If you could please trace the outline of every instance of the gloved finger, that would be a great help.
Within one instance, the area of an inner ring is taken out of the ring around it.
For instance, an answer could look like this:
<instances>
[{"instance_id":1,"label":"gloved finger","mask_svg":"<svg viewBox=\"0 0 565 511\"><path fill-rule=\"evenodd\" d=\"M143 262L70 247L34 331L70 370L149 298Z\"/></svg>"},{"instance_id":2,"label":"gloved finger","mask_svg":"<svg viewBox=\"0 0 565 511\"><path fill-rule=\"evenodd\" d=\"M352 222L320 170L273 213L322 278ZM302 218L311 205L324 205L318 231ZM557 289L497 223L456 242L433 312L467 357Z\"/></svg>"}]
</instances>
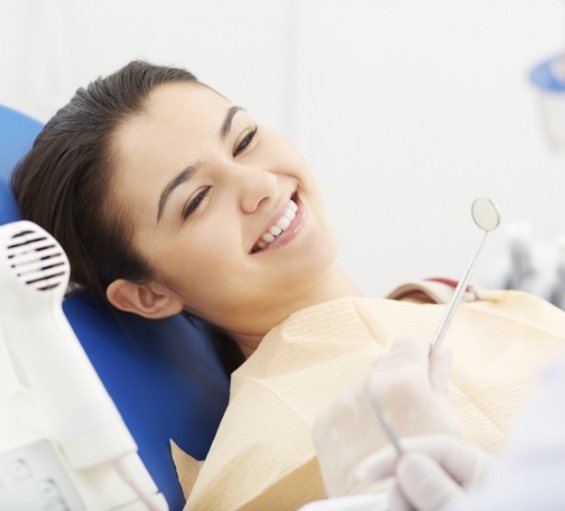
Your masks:
<instances>
[{"instance_id":1,"label":"gloved finger","mask_svg":"<svg viewBox=\"0 0 565 511\"><path fill-rule=\"evenodd\" d=\"M363 459L356 468L356 475L359 480L372 481L372 482L392 477L395 475L399 460L397 452L392 445L387 445L378 451L371 454ZM432 458L441 464L445 463L445 452L457 448L451 437L443 435L428 435L422 436L402 438L401 443L404 450L408 452L421 452ZM455 468L456 472L460 472L460 470L452 466L448 459L447 464L451 469Z\"/></svg>"},{"instance_id":2,"label":"gloved finger","mask_svg":"<svg viewBox=\"0 0 565 511\"><path fill-rule=\"evenodd\" d=\"M437 463L454 480L460 484L466 485L476 481L482 477L491 461L491 457L481 449L465 442L455 436L442 434L436 434L423 437L414 437L402 439L402 445L407 452L417 451L426 455Z\"/></svg>"},{"instance_id":3,"label":"gloved finger","mask_svg":"<svg viewBox=\"0 0 565 511\"><path fill-rule=\"evenodd\" d=\"M363 459L356 468L356 479L363 481L370 481L372 482L391 477L395 474L396 467L396 463L398 459L397 454L392 445L387 445L387 446L372 454Z\"/></svg>"},{"instance_id":4,"label":"gloved finger","mask_svg":"<svg viewBox=\"0 0 565 511\"><path fill-rule=\"evenodd\" d=\"M418 368L423 374L427 375L428 364L429 344L426 340L419 338L399 338L392 343L388 352L377 359L372 368L371 373L378 372L378 373L394 371L406 367L411 369Z\"/></svg>"},{"instance_id":5,"label":"gloved finger","mask_svg":"<svg viewBox=\"0 0 565 511\"><path fill-rule=\"evenodd\" d=\"M440 395L447 396L448 385L449 381L449 373L453 358L453 353L445 348L441 348L432 352L429 357L429 378L430 384L433 390Z\"/></svg>"},{"instance_id":6,"label":"gloved finger","mask_svg":"<svg viewBox=\"0 0 565 511\"><path fill-rule=\"evenodd\" d=\"M423 367L428 367L429 341L422 338L408 337L398 339L393 343L387 356L393 359Z\"/></svg>"},{"instance_id":7,"label":"gloved finger","mask_svg":"<svg viewBox=\"0 0 565 511\"><path fill-rule=\"evenodd\" d=\"M481 479L488 469L488 467L492 460L491 456L481 449L475 446L453 439L452 449L445 449L442 454L437 460L444 469L459 483L465 485L471 484Z\"/></svg>"},{"instance_id":8,"label":"gloved finger","mask_svg":"<svg viewBox=\"0 0 565 511\"><path fill-rule=\"evenodd\" d=\"M418 451L425 454L434 460L456 481L461 484L468 484L479 479L486 470L491 460L490 456L481 449L465 442L457 437L452 435L438 434L421 437L412 437L402 439L402 445L406 451Z\"/></svg>"},{"instance_id":9,"label":"gloved finger","mask_svg":"<svg viewBox=\"0 0 565 511\"><path fill-rule=\"evenodd\" d=\"M377 399L382 395L390 395L410 385L415 386L419 389L429 380L429 345L425 340L416 338L400 338L394 342L389 352L378 359L367 376L366 381L367 396Z\"/></svg>"},{"instance_id":10,"label":"gloved finger","mask_svg":"<svg viewBox=\"0 0 565 511\"><path fill-rule=\"evenodd\" d=\"M399 487L396 483L393 483L389 489L387 499L387 511L416 511L413 507L407 500L402 493L401 489Z\"/></svg>"},{"instance_id":11,"label":"gloved finger","mask_svg":"<svg viewBox=\"0 0 565 511\"><path fill-rule=\"evenodd\" d=\"M435 460L441 466L457 481L462 484L466 484L479 478L484 471L490 459L483 451L460 440L450 435L429 435L425 436L401 438L401 445L407 453L420 452ZM393 446L389 445L363 459L356 468L356 475L361 480L376 481L393 476L396 472L398 458Z\"/></svg>"},{"instance_id":12,"label":"gloved finger","mask_svg":"<svg viewBox=\"0 0 565 511\"><path fill-rule=\"evenodd\" d=\"M403 456L397 465L396 476L397 483L402 493L410 504L420 511L437 511L444 506L451 500L462 496L462 491L459 485L431 458L420 453L411 452Z\"/></svg>"}]
</instances>

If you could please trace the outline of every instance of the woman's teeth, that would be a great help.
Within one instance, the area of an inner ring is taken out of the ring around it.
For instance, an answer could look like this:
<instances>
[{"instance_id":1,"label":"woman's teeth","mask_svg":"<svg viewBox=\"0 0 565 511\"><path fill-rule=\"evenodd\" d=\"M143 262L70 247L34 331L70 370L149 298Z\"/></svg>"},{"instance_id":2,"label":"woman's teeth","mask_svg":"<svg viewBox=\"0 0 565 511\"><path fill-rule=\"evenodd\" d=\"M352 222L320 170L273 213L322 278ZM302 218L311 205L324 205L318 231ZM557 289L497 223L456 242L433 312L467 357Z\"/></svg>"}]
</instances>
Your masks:
<instances>
[{"instance_id":1,"label":"woman's teeth","mask_svg":"<svg viewBox=\"0 0 565 511\"><path fill-rule=\"evenodd\" d=\"M273 243L278 236L290 226L296 215L296 212L298 208L297 204L291 199L287 208L283 214L271 228L265 233L257 244L257 246L261 249L269 244Z\"/></svg>"}]
</instances>

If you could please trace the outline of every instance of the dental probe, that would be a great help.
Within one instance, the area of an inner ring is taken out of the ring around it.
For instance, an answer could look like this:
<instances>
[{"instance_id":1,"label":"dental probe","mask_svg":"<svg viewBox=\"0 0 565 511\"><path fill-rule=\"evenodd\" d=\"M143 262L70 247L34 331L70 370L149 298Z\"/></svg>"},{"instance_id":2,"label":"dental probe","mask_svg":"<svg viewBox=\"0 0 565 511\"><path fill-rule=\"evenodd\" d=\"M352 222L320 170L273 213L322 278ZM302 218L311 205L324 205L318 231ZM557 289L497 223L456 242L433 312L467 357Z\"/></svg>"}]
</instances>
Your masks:
<instances>
[{"instance_id":1,"label":"dental probe","mask_svg":"<svg viewBox=\"0 0 565 511\"><path fill-rule=\"evenodd\" d=\"M370 400L370 401L376 413L380 423L382 427L394 448L396 452L398 457L404 456L404 451L400 444L400 440L393 427L389 417L387 413L383 411L383 410L379 403L373 395Z\"/></svg>"},{"instance_id":2,"label":"dental probe","mask_svg":"<svg viewBox=\"0 0 565 511\"><path fill-rule=\"evenodd\" d=\"M473 219L477 226L483 230L484 234L478 249L466 268L464 273L458 284L451 300L446 310L434 337L430 347L430 353L439 347L445 335L469 282L479 255L489 232L496 229L500 223L500 215L498 209L495 204L491 199L474 199L471 210Z\"/></svg>"}]
</instances>

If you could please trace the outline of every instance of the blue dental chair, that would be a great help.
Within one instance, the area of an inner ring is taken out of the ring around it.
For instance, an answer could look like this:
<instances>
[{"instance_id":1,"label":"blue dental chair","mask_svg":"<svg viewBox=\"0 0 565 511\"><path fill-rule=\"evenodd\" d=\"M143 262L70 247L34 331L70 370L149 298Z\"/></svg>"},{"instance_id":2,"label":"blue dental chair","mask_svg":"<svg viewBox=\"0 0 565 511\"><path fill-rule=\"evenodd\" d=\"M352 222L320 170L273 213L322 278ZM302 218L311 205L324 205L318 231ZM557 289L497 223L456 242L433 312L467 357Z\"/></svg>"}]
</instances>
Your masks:
<instances>
[{"instance_id":1,"label":"blue dental chair","mask_svg":"<svg viewBox=\"0 0 565 511\"><path fill-rule=\"evenodd\" d=\"M140 457L173 511L182 509L184 500L170 453L169 439L173 440L186 452L198 459L203 459L207 453L227 404L229 391L229 379L214 344L215 333L204 322L184 314L160 321L147 320L130 314L114 312L89 293L82 291L66 298L63 305L65 313L84 349L121 414L138 445ZM9 186L9 178L14 167L31 146L42 125L29 117L0 105L0 225L19 220L19 214Z\"/></svg>"}]
</instances>

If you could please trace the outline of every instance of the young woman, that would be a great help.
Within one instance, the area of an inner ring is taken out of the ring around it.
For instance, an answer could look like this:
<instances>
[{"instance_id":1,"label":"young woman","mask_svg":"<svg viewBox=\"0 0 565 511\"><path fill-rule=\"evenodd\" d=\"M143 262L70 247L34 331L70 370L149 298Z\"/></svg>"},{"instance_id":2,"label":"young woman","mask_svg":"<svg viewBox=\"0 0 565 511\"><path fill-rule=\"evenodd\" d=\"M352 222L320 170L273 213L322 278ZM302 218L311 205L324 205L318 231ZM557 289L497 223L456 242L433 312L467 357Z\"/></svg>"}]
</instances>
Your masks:
<instances>
[{"instance_id":1,"label":"young woman","mask_svg":"<svg viewBox=\"0 0 565 511\"><path fill-rule=\"evenodd\" d=\"M234 105L186 71L133 62L120 71L77 92L75 97L47 124L13 178L13 187L22 215L51 231L68 253L75 282L104 294L115 307L151 318L166 318L184 309L223 328L249 357L267 332L294 311L328 299L359 294L335 263L336 241L324 217L321 201L312 173L297 149L286 138L257 122L245 109Z\"/></svg>"},{"instance_id":2,"label":"young woman","mask_svg":"<svg viewBox=\"0 0 565 511\"><path fill-rule=\"evenodd\" d=\"M185 310L214 324L235 342L247 360L232 379L231 405L188 503L195 509L290 509L321 496L323 490L311 442L304 432L289 433L297 423L309 425L315 414L341 390L352 384L399 334L430 333L439 320L442 308L364 300L335 262L336 242L325 219L319 191L307 163L288 139L255 121L251 115L183 70L135 62L79 91L49 122L13 175L13 190L23 218L36 222L57 237L69 258L74 282L97 291L117 308L151 318L163 318ZM489 392L483 404L462 398L456 403L470 432L480 423L483 445L494 445L508 425L506 420L491 424L479 411L495 399ZM489 353L489 347L476 342L464 343L465 336L477 337L474 318L461 325L462 350L472 344L466 367L455 375L467 378ZM565 321L560 312L537 306L552 317L557 334L536 347L537 352L527 357L529 365L542 360L561 343L555 339L565 336ZM474 307L469 314L491 315L508 327L504 300L499 299ZM307 373L315 364L301 357L314 354L314 360L329 360L329 353L337 353L347 369ZM524 372L502 374L504 381L517 382L506 406L511 410L525 383ZM258 382L274 374L282 387L257 389ZM282 388L289 392L283 407L270 401ZM481 336L496 336L499 329L482 325ZM495 380L507 362L503 357L491 373ZM489 391L501 393L499 386L487 379ZM511 341L522 348L521 338L514 336ZM306 381L296 377L311 374Z\"/></svg>"}]
</instances>

